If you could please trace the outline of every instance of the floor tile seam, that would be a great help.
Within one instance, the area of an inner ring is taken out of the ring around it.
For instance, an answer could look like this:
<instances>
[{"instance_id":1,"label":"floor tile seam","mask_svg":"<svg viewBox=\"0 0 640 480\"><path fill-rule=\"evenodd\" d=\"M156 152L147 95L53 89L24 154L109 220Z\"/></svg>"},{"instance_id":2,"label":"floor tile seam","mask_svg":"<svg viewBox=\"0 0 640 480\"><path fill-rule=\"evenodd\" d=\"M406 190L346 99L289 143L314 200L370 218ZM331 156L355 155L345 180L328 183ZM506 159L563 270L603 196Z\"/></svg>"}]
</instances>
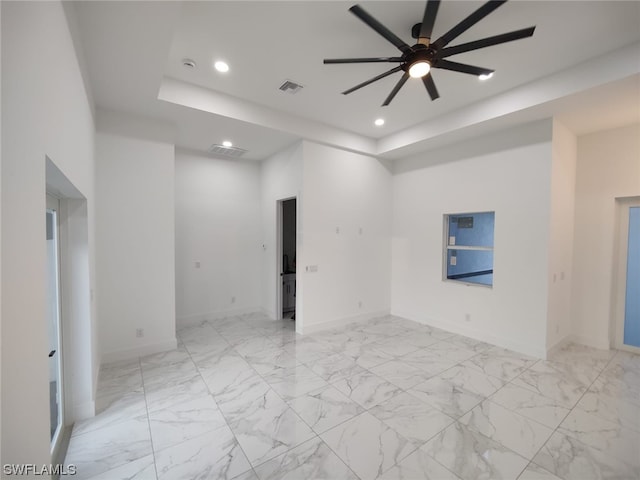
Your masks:
<instances>
[{"instance_id":1,"label":"floor tile seam","mask_svg":"<svg viewBox=\"0 0 640 480\"><path fill-rule=\"evenodd\" d=\"M462 480L462 478L439 461L432 455L423 449L423 448L437 436L441 434L445 430L449 428L455 424L459 424L465 428L467 428L465 425L460 423L458 419L454 419L454 421L438 432L412 452L410 455L414 453L419 450L430 458L440 466L460 480ZM403 458L403 460L408 458L409 454ZM484 438L489 438L481 434ZM493 439L488 439L490 440L495 442ZM480 434L479 433L474 431L474 433ZM402 460L397 463L398 465ZM507 449L511 451L511 449ZM516 452L512 452L518 454Z\"/></svg>"},{"instance_id":2,"label":"floor tile seam","mask_svg":"<svg viewBox=\"0 0 640 480\"><path fill-rule=\"evenodd\" d=\"M550 429L552 428L535 422L553 431L549 435L541 445L530 458L516 451L511 447L496 439L491 438L476 430L471 428L459 421L459 419L456 421L467 428L475 433L480 435L502 446L512 452L523 458L528 462L531 463L536 456L542 449L553 435L557 429ZM528 420L534 421L526 417L519 415L524 418ZM481 405L479 404L474 407L474 409ZM522 471L526 470L526 466ZM468 412L465 415L469 413L473 409ZM512 413L517 413L516 411Z\"/></svg>"},{"instance_id":3,"label":"floor tile seam","mask_svg":"<svg viewBox=\"0 0 640 480\"><path fill-rule=\"evenodd\" d=\"M511 447L495 439L491 438L476 430L470 428L466 425L461 422L458 418L454 423L456 423L472 432L473 433L482 437L490 442L502 447L507 450L511 453L527 461L527 466L538 453L543 446L547 443L548 439L543 444L530 459L520 453L516 451ZM525 466L522 471L517 475L520 476L527 467ZM548 437L550 438L553 433Z\"/></svg>"},{"instance_id":4,"label":"floor tile seam","mask_svg":"<svg viewBox=\"0 0 640 480\"><path fill-rule=\"evenodd\" d=\"M242 446L238 440L236 435L232 428L231 428L229 420L220 407L213 394L210 390L208 385L201 373L200 368L195 362L192 356L190 351L188 353L195 365L199 375L201 379L204 383L211 398L220 412L221 415L224 420L226 428L230 431L232 435L236 445L240 450L244 456L251 469L256 477L259 478L252 464ZM248 470L237 475L238 476L245 473L249 471ZM197 438L197 436L192 438ZM156 468L157 471L157 465Z\"/></svg>"},{"instance_id":5,"label":"floor tile seam","mask_svg":"<svg viewBox=\"0 0 640 480\"><path fill-rule=\"evenodd\" d=\"M556 433L563 434L562 432L558 432L558 430L562 424L566 419L573 411L575 407L580 400L580 399L572 406L574 407L569 408L566 414L557 424L557 425L544 443L540 447L532 457L530 461L539 467L542 468L546 471L549 471L540 465L539 465L533 461L544 448L549 441ZM565 408L568 408L558 404L554 400L555 405ZM580 398L584 396L584 392L583 394ZM543 395L546 399L547 397ZM551 473L555 474L556 473L550 472Z\"/></svg>"},{"instance_id":6,"label":"floor tile seam","mask_svg":"<svg viewBox=\"0 0 640 480\"><path fill-rule=\"evenodd\" d=\"M419 450L425 455L435 462L441 467L450 473L459 480L463 480L463 478L458 475L450 469L440 462L432 455L424 450L423 449L424 446L435 438L435 436L441 434L444 429L432 437L426 442L417 449L412 454ZM453 423L448 425L445 429L450 427ZM406 459L408 456L403 458ZM402 462L397 462L400 463Z\"/></svg>"},{"instance_id":7,"label":"floor tile seam","mask_svg":"<svg viewBox=\"0 0 640 480\"><path fill-rule=\"evenodd\" d=\"M560 434L569 437L574 440L581 444L586 450L591 450L596 451L602 455L610 459L621 462L632 469L639 470L640 466L635 466L630 464L626 461L605 452L597 448L587 444L580 440L570 435L565 434L561 432L557 432ZM548 439L536 453L530 462L546 471L550 471L548 469L534 461L536 457L548 442ZM549 472L551 473L557 476L554 472ZM554 432L552 435L556 433L555 429ZM559 425L556 429L559 428Z\"/></svg>"},{"instance_id":8,"label":"floor tile seam","mask_svg":"<svg viewBox=\"0 0 640 480\"><path fill-rule=\"evenodd\" d=\"M568 406L557 401L557 400L550 397L544 394L527 383L523 381L524 385L512 383L516 380L522 376L528 370L534 366L532 365L526 369L521 372L515 377L506 383L499 389L494 392L491 396L495 395L500 390L508 385L518 388L522 388L530 392L541 396L548 400L554 404L554 406L572 410L575 406L587 392L588 388L583 392L578 400L572 406ZM566 416L562 419L566 418Z\"/></svg>"},{"instance_id":9,"label":"floor tile seam","mask_svg":"<svg viewBox=\"0 0 640 480\"><path fill-rule=\"evenodd\" d=\"M560 427L560 423L555 429L538 421L538 420L523 415L516 410L512 409L501 404L495 401L491 398L497 391L490 396L484 399L481 404L487 401L491 403L507 410L519 417L520 417L527 421L532 422L539 426L552 430L552 432L549 437L556 431L554 430ZM566 415L563 419L563 422L566 417ZM568 414L571 413L571 409ZM475 405L477 406L473 408L475 408L479 405Z\"/></svg>"},{"instance_id":10,"label":"floor tile seam","mask_svg":"<svg viewBox=\"0 0 640 480\"><path fill-rule=\"evenodd\" d=\"M420 383L424 383L436 377L440 377L448 371L460 366L464 367L463 362L459 362L454 365L446 369L435 375L434 375L424 382ZM450 379L442 378L442 380L450 383L458 388L470 393L474 394L476 396L480 396L486 398L489 396L477 393L474 391L467 388L455 385ZM504 387L504 385L498 389L489 395L493 395L495 392ZM482 373L484 372L479 372L492 378L498 378ZM418 384L410 388L414 389ZM503 381L500 378L499 380Z\"/></svg>"},{"instance_id":11,"label":"floor tile seam","mask_svg":"<svg viewBox=\"0 0 640 480\"><path fill-rule=\"evenodd\" d=\"M366 409L364 411L348 419L343 421L336 425L322 432L322 434L318 433L317 435L320 439L336 456L355 476L357 478L361 480L365 480L357 474L342 458L332 447L329 443L324 440L321 435L325 434L330 431L366 413L370 413L373 417L373 415ZM386 472L392 468L398 463L394 463L395 464L384 472ZM383 422L375 417L378 421ZM388 425L384 424L389 428ZM363 408L358 404L362 409Z\"/></svg>"},{"instance_id":12,"label":"floor tile seam","mask_svg":"<svg viewBox=\"0 0 640 480\"><path fill-rule=\"evenodd\" d=\"M552 435L555 434L567 418L577 408L600 419L613 423L609 420L602 417L596 413L587 412L580 407L578 405L582 399L588 392L602 374L606 368L611 362L615 356L615 355L610 358L605 367L595 379L591 383L558 425ZM596 450L606 456L616 458L600 449L584 442L576 436L569 433L564 433L564 430L557 433L568 436L579 442L586 447L590 449ZM630 429L635 432L640 436L640 430ZM619 424L620 428L629 428ZM618 460L629 463L621 459Z\"/></svg>"},{"instance_id":13,"label":"floor tile seam","mask_svg":"<svg viewBox=\"0 0 640 480\"><path fill-rule=\"evenodd\" d=\"M502 389L507 383L508 383L522 374L525 370L519 373L517 376L510 380L506 380L500 377L487 373L475 364L469 365L464 364L471 359L461 361L449 369L459 366L466 368L470 368L490 378L499 380L501 382L505 383L495 391ZM440 373L440 375L445 372L444 371ZM490 395L492 395L496 392L494 392Z\"/></svg>"},{"instance_id":14,"label":"floor tile seam","mask_svg":"<svg viewBox=\"0 0 640 480\"><path fill-rule=\"evenodd\" d=\"M260 478L255 470L263 465L289 453L293 450L313 440L317 439L329 449L336 457L349 471L353 473L356 478L361 479L344 461L331 447L328 443L324 441L321 436L312 429L311 429L314 434L314 437L310 438L283 452L274 457L268 459L258 464L253 467L257 478L261 480L261 476Z\"/></svg>"},{"instance_id":15,"label":"floor tile seam","mask_svg":"<svg viewBox=\"0 0 640 480\"><path fill-rule=\"evenodd\" d=\"M603 369L594 379L587 387L574 404L571 408L569 412L563 419L558 426L559 429L559 427L573 411L578 404L590 390L598 379L602 375L602 371L604 371L604 367ZM613 357L611 357L607 363L605 367L612 361Z\"/></svg>"},{"instance_id":16,"label":"floor tile seam","mask_svg":"<svg viewBox=\"0 0 640 480\"><path fill-rule=\"evenodd\" d=\"M548 473L557 477L558 479L559 477L552 472L532 461L531 459L524 469L518 476L515 480L520 480L525 471L531 466L534 466L543 470Z\"/></svg>"},{"instance_id":17,"label":"floor tile seam","mask_svg":"<svg viewBox=\"0 0 640 480\"><path fill-rule=\"evenodd\" d=\"M454 423L458 421L457 419L444 412L440 410L434 406L416 399L418 401L437 412L449 418L451 422L437 432L428 439L423 441L424 440L420 440L416 443L420 443L419 449L449 427ZM371 410L377 407L382 404L377 404L365 410L371 414L375 418L384 424L406 440L412 441L392 426L388 424L385 420L378 418ZM404 393L411 395L409 392L404 391L390 398L381 403L389 402L394 398Z\"/></svg>"},{"instance_id":18,"label":"floor tile seam","mask_svg":"<svg viewBox=\"0 0 640 480\"><path fill-rule=\"evenodd\" d=\"M477 394L469 390L459 387L466 393L470 394L475 397L480 397L482 399L473 404L473 406L457 417L450 414L446 412L439 406L433 403L424 400L420 398L414 394L409 390L415 390L415 386L410 389L407 389L405 392L415 399L428 406L449 417L456 421L460 418L465 415L479 405L488 398L482 395Z\"/></svg>"},{"instance_id":19,"label":"floor tile seam","mask_svg":"<svg viewBox=\"0 0 640 480\"><path fill-rule=\"evenodd\" d=\"M133 416L123 418L114 422L111 422L102 426L101 426L84 431L82 433L74 434L72 433L71 438L79 438L85 435L95 433L103 429L113 427L129 421L135 420L140 418L146 415L145 413L141 413L141 414ZM146 409L146 398L145 400L145 411Z\"/></svg>"},{"instance_id":20,"label":"floor tile seam","mask_svg":"<svg viewBox=\"0 0 640 480\"><path fill-rule=\"evenodd\" d=\"M141 372L143 383L143 388L145 403L147 423L147 426L149 434L149 438L152 454L154 469L156 480L158 480L159 476L158 473L158 469L156 461L156 450L153 439L151 427L151 423L149 407L149 403L148 403L146 390L144 384L144 374L141 368ZM141 361L139 358L140 364L141 366Z\"/></svg>"},{"instance_id":21,"label":"floor tile seam","mask_svg":"<svg viewBox=\"0 0 640 480\"><path fill-rule=\"evenodd\" d=\"M605 451L600 448L596 447L585 442L582 439L568 431L560 430L561 426L560 424L557 428L559 434L563 435L572 439L578 442L582 445L589 450L593 450L598 452L604 456L609 458L614 459L635 469L640 471L640 461L638 461L637 465L633 465L628 459L622 457ZM634 432L636 433L640 436L640 432Z\"/></svg>"},{"instance_id":22,"label":"floor tile seam","mask_svg":"<svg viewBox=\"0 0 640 480\"><path fill-rule=\"evenodd\" d=\"M95 432L100 429L113 426L140 417L141 415L136 416L128 417L101 427L94 428L83 432L78 434L74 434L72 427L71 437L79 437L86 434ZM136 389L130 391L128 390L124 391L121 393L115 393L108 395L96 396L96 404L102 398L106 397L115 396L119 398L123 395L134 393L141 393L145 399L145 405L146 403L146 397L144 393L144 385L141 385L140 390ZM93 419L95 419L96 415L94 415ZM139 362L139 356L138 359Z\"/></svg>"},{"instance_id":23,"label":"floor tile seam","mask_svg":"<svg viewBox=\"0 0 640 480\"><path fill-rule=\"evenodd\" d=\"M188 359L184 359L176 361L170 361L166 363L162 363L158 364L156 363L142 364L142 359L145 357L140 357L141 361L141 369L142 371L155 369L168 367L182 363ZM185 353L188 357L188 353L185 346ZM171 352L178 349L177 349L167 351Z\"/></svg>"}]
</instances>

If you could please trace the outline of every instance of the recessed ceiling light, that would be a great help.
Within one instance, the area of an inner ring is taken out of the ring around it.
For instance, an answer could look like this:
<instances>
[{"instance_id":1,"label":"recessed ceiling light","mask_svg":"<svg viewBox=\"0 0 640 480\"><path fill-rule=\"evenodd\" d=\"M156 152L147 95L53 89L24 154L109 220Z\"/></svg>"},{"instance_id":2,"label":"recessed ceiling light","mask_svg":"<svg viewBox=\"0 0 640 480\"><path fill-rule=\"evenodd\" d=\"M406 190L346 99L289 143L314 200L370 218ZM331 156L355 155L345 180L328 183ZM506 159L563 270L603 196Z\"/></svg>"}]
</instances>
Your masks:
<instances>
[{"instance_id":1,"label":"recessed ceiling light","mask_svg":"<svg viewBox=\"0 0 640 480\"><path fill-rule=\"evenodd\" d=\"M225 147L229 148L233 146L232 142L227 140L226 140L222 142L222 145Z\"/></svg>"},{"instance_id":2,"label":"recessed ceiling light","mask_svg":"<svg viewBox=\"0 0 640 480\"><path fill-rule=\"evenodd\" d=\"M223 73L225 73L229 71L229 67L227 63L223 61L216 61L214 64L215 69L220 72Z\"/></svg>"},{"instance_id":3,"label":"recessed ceiling light","mask_svg":"<svg viewBox=\"0 0 640 480\"><path fill-rule=\"evenodd\" d=\"M489 79L492 78L493 74L493 72L492 72L488 74L482 74L478 76L479 80L484 81Z\"/></svg>"},{"instance_id":4,"label":"recessed ceiling light","mask_svg":"<svg viewBox=\"0 0 640 480\"><path fill-rule=\"evenodd\" d=\"M374 123L377 126L383 126L385 124L385 120L383 118L379 118L375 120Z\"/></svg>"},{"instance_id":5,"label":"recessed ceiling light","mask_svg":"<svg viewBox=\"0 0 640 480\"><path fill-rule=\"evenodd\" d=\"M196 67L196 62L193 60L189 58L185 58L183 59L182 60L182 65L187 68L192 69Z\"/></svg>"}]
</instances>

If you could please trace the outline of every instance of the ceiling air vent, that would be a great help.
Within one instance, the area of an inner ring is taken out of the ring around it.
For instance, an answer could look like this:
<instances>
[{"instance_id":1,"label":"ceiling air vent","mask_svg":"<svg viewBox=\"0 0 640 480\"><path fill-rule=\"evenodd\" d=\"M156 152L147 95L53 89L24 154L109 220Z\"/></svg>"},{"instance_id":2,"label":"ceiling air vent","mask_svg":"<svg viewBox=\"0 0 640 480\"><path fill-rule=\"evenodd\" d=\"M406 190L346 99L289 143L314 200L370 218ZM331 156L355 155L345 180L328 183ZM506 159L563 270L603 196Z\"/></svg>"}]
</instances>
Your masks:
<instances>
[{"instance_id":1,"label":"ceiling air vent","mask_svg":"<svg viewBox=\"0 0 640 480\"><path fill-rule=\"evenodd\" d=\"M248 151L242 148L234 147L226 147L222 145L218 144L214 144L209 147L208 152L214 154L218 155L222 155L235 158L238 158L244 155Z\"/></svg>"},{"instance_id":2,"label":"ceiling air vent","mask_svg":"<svg viewBox=\"0 0 640 480\"><path fill-rule=\"evenodd\" d=\"M279 90L283 91L283 92L291 94L295 94L299 92L303 87L303 86L295 82L288 80L286 80L279 88Z\"/></svg>"}]
</instances>

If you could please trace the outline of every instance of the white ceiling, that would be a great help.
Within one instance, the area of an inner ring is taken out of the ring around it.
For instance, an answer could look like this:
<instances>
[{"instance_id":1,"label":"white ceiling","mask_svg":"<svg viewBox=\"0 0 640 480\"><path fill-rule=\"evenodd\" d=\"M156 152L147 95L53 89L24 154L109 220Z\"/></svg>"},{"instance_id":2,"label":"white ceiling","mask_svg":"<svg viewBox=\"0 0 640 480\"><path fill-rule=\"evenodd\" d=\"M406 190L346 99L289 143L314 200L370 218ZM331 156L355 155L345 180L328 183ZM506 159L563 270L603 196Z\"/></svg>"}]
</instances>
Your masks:
<instances>
[{"instance_id":1,"label":"white ceiling","mask_svg":"<svg viewBox=\"0 0 640 480\"><path fill-rule=\"evenodd\" d=\"M480 117L482 121L528 109L534 117L557 114L578 133L640 120L638 77L640 61L640 1L510 1L456 39L451 45L536 25L534 37L452 57L453 60L496 69L495 77L484 83L469 75L439 70L432 73L441 97L432 103L420 81L408 81L389 107L379 107L401 74L398 73L344 97L340 92L396 65L388 64L322 65L323 58L397 55L397 50L347 10L354 2L330 1L250 1L202 2L77 2L76 7L79 37L95 103L100 108L123 111L175 124L177 145L202 150L227 138L250 151L246 158L260 159L303 137L362 151L396 157L408 147L419 144L427 148L429 136L409 135L405 132L424 130L449 118L452 129L461 129L461 112L476 115L483 106L511 98L512 108ZM425 2L367 1L359 4L408 43L413 43L409 33L411 26L421 20ZM438 37L482 4L476 1L443 0L433 32ZM305 86L296 96L280 92L277 87L288 78ZM211 64L218 59L224 59L232 69L226 74L216 73ZM197 68L190 70L181 65L184 57L197 61ZM530 101L516 105L514 92L525 94ZM373 120L381 115L387 121L383 128L373 127ZM162 93L173 84L172 94ZM598 73L598 64L607 71Z\"/></svg>"}]
</instances>

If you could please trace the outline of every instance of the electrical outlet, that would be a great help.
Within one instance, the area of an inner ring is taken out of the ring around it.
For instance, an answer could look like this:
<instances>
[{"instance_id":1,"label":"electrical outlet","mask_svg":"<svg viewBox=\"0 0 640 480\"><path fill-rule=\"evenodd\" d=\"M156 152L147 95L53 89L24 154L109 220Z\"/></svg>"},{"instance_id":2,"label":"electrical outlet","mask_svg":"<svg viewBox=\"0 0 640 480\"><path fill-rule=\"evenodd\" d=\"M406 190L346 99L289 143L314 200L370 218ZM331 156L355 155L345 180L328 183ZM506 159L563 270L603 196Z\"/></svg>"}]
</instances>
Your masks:
<instances>
[{"instance_id":1,"label":"electrical outlet","mask_svg":"<svg viewBox=\"0 0 640 480\"><path fill-rule=\"evenodd\" d=\"M195 264L194 263L196 269L202 268L201 267L201 263L200 261L196 261Z\"/></svg>"},{"instance_id":2,"label":"electrical outlet","mask_svg":"<svg viewBox=\"0 0 640 480\"><path fill-rule=\"evenodd\" d=\"M236 299L236 297L234 296L231 297L231 302L232 304L235 303Z\"/></svg>"},{"instance_id":3,"label":"electrical outlet","mask_svg":"<svg viewBox=\"0 0 640 480\"><path fill-rule=\"evenodd\" d=\"M136 330L136 338L143 338L144 336L144 329L140 328L139 328L137 329Z\"/></svg>"}]
</instances>

